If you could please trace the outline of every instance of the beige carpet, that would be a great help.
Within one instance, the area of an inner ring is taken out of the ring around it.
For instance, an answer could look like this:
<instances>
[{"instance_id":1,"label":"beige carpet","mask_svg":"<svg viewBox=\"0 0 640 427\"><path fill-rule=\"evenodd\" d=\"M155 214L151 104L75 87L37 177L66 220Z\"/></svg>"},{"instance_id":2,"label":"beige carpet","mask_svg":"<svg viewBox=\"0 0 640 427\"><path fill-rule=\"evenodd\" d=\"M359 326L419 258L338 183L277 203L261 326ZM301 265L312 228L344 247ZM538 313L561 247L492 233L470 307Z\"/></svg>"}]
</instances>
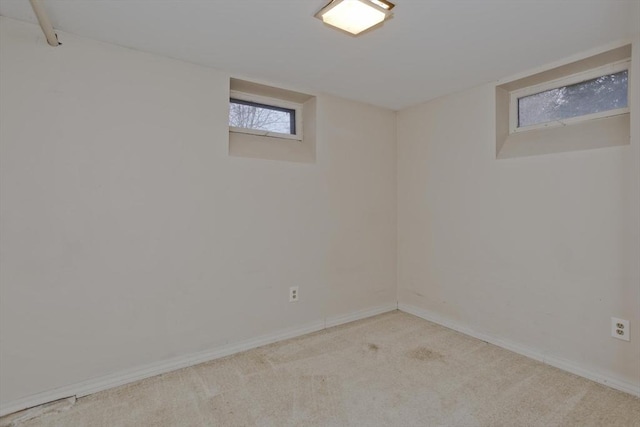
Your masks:
<instances>
[{"instance_id":1,"label":"beige carpet","mask_svg":"<svg viewBox=\"0 0 640 427\"><path fill-rule=\"evenodd\" d=\"M44 414L18 425L26 426L296 426L640 426L640 399L559 370L407 314L396 311L138 382L82 398L62 412ZM6 417L1 424L11 424L12 418Z\"/></svg>"}]
</instances>

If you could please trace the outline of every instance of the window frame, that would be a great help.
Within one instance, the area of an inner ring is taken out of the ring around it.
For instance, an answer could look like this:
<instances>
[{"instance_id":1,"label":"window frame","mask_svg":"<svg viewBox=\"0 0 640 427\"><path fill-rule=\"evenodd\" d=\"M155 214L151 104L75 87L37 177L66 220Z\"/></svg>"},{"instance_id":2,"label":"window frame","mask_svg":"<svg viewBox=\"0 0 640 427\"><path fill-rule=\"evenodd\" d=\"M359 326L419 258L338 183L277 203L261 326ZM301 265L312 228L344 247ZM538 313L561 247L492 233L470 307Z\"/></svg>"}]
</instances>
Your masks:
<instances>
[{"instance_id":1,"label":"window frame","mask_svg":"<svg viewBox=\"0 0 640 427\"><path fill-rule=\"evenodd\" d=\"M302 104L292 102L276 98L273 98L239 91L231 90L229 100L229 108L232 100L236 100L250 104L260 104L255 107L273 107L274 110L293 110L295 117L295 134L282 133L241 127L229 126L229 132L241 133L260 136L299 141L303 141L302 114Z\"/></svg>"},{"instance_id":2,"label":"window frame","mask_svg":"<svg viewBox=\"0 0 640 427\"><path fill-rule=\"evenodd\" d=\"M515 90L510 92L509 111L509 134L563 126L579 123L586 121L619 115L629 113L630 109L629 105L623 108L609 110L553 121L520 127L518 126L519 110L518 99L524 97L559 88L576 84L607 75L618 73L626 70L628 74L627 93L628 105L630 98L630 88L631 72L630 59L625 59L553 80Z\"/></svg>"}]
</instances>

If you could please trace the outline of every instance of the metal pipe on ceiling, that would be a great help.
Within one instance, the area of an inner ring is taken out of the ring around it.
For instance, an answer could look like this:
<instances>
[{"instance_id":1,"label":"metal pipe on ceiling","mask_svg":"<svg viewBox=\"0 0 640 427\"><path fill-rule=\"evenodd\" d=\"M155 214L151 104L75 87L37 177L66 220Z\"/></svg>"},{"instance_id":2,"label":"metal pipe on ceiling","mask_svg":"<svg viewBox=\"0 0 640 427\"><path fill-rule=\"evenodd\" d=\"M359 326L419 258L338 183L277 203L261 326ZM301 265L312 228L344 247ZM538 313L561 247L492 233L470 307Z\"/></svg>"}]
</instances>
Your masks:
<instances>
[{"instance_id":1,"label":"metal pipe on ceiling","mask_svg":"<svg viewBox=\"0 0 640 427\"><path fill-rule=\"evenodd\" d=\"M56 34L50 21L39 0L30 0L31 5L46 38L48 44L54 47L60 45Z\"/></svg>"}]
</instances>

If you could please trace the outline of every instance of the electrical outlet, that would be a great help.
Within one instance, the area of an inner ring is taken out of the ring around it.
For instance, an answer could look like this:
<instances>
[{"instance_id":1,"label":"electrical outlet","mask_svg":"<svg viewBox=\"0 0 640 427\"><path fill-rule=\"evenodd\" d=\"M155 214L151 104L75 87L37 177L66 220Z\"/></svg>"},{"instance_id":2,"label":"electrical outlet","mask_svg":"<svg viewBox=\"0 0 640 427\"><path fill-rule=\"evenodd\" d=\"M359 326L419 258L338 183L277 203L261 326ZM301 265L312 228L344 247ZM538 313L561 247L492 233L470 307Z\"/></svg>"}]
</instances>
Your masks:
<instances>
[{"instance_id":1,"label":"electrical outlet","mask_svg":"<svg viewBox=\"0 0 640 427\"><path fill-rule=\"evenodd\" d=\"M297 302L299 297L298 287L296 286L294 287L290 287L289 292L289 302Z\"/></svg>"},{"instance_id":2,"label":"electrical outlet","mask_svg":"<svg viewBox=\"0 0 640 427\"><path fill-rule=\"evenodd\" d=\"M613 337L626 341L630 341L629 334L629 321L627 320L611 317L611 333Z\"/></svg>"}]
</instances>

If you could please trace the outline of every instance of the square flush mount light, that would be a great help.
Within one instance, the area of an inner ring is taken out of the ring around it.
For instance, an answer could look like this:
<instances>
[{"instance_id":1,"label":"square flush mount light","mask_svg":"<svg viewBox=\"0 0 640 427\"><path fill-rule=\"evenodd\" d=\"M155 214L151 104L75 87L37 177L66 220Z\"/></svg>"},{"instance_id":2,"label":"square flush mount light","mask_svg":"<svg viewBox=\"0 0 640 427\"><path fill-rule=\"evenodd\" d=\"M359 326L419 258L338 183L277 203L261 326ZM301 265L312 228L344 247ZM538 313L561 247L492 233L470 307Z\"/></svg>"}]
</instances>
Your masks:
<instances>
[{"instance_id":1,"label":"square flush mount light","mask_svg":"<svg viewBox=\"0 0 640 427\"><path fill-rule=\"evenodd\" d=\"M382 22L393 15L390 11L395 5L387 0L333 0L319 11L314 15L325 23L356 35Z\"/></svg>"}]
</instances>

